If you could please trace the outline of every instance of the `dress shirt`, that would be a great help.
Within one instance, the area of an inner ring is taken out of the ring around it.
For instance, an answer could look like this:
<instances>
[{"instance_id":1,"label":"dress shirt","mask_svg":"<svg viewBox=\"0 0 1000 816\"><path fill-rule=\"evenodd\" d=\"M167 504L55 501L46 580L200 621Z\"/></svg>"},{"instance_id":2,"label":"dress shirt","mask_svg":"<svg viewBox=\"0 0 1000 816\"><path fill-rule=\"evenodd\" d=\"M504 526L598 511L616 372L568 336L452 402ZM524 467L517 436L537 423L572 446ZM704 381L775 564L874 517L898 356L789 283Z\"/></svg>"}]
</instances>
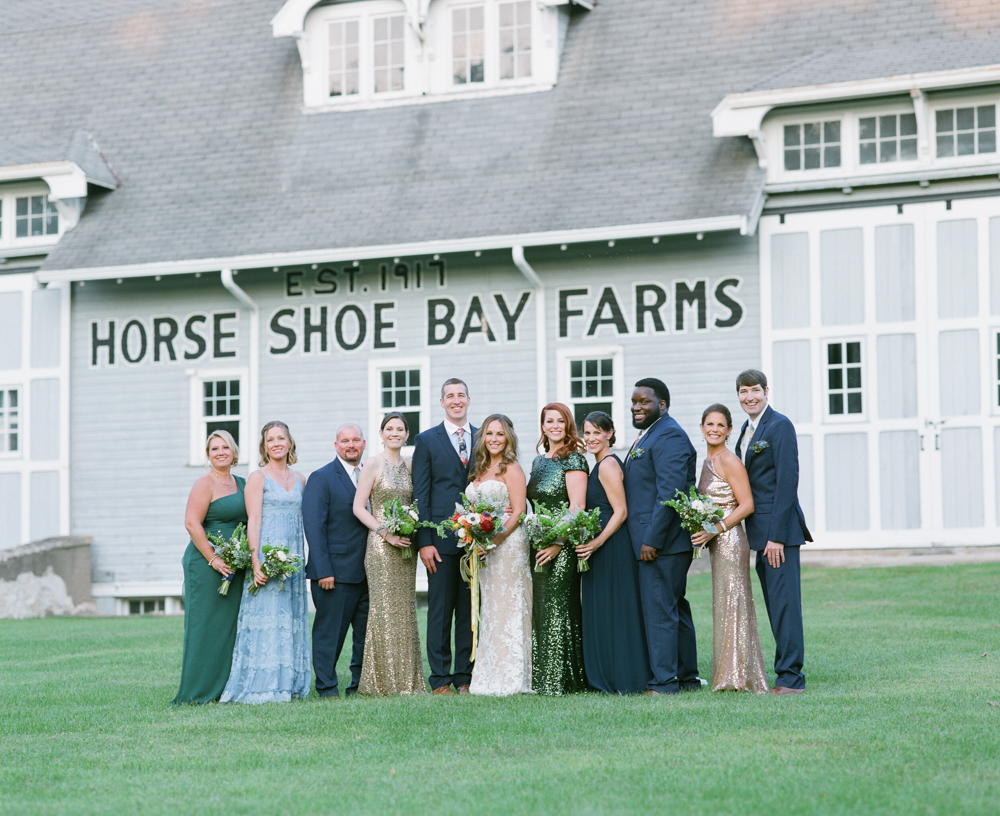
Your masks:
<instances>
[{"instance_id":1,"label":"dress shirt","mask_svg":"<svg viewBox=\"0 0 1000 816\"><path fill-rule=\"evenodd\" d=\"M456 453L459 453L459 439L455 432L461 428L464 432L464 438L466 442L467 452L468 456L471 460L473 443L471 431L471 425L467 422L462 426L458 426L446 419L444 419L444 425L452 445Z\"/></svg>"},{"instance_id":2,"label":"dress shirt","mask_svg":"<svg viewBox=\"0 0 1000 816\"><path fill-rule=\"evenodd\" d=\"M348 462L338 455L338 459L344 468L347 474L351 479L355 487L357 487L358 481L358 474L355 473L355 468L360 468L361 462L357 465L352 465Z\"/></svg>"}]
</instances>

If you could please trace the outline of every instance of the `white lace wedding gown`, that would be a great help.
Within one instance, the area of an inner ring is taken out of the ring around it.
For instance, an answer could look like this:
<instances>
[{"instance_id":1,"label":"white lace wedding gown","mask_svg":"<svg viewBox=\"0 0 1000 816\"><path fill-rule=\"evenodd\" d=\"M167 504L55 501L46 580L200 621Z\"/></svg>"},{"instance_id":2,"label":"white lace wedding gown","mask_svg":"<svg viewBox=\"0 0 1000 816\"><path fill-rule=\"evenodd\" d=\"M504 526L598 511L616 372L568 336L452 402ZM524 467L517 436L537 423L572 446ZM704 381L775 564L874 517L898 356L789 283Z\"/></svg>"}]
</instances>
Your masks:
<instances>
[{"instance_id":1,"label":"white lace wedding gown","mask_svg":"<svg viewBox=\"0 0 1000 816\"><path fill-rule=\"evenodd\" d=\"M470 688L471 694L487 696L505 696L532 692L531 648L532 634L532 586L528 548L523 530L519 527L488 555L485 568L480 568L481 614L476 658ZM505 484L495 480L481 482L478 488L470 483L466 492L471 499L493 500L509 507L509 495Z\"/></svg>"}]
</instances>

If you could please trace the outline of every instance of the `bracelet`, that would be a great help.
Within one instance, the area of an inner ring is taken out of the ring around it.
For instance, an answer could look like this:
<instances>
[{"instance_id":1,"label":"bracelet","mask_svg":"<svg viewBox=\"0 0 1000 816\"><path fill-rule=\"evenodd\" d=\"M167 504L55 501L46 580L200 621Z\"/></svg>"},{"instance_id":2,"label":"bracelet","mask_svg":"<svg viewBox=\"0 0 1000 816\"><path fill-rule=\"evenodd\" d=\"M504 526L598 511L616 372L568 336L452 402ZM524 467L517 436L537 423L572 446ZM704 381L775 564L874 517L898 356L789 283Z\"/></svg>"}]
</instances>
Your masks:
<instances>
[{"instance_id":1,"label":"bracelet","mask_svg":"<svg viewBox=\"0 0 1000 816\"><path fill-rule=\"evenodd\" d=\"M214 563L214 561L218 559L219 557L220 556L216 555L208 562L208 564L211 568Z\"/></svg>"},{"instance_id":2,"label":"bracelet","mask_svg":"<svg viewBox=\"0 0 1000 816\"><path fill-rule=\"evenodd\" d=\"M378 535L384 539L383 530L388 534L388 529L386 525L382 525L374 531L376 535Z\"/></svg>"},{"instance_id":3,"label":"bracelet","mask_svg":"<svg viewBox=\"0 0 1000 816\"><path fill-rule=\"evenodd\" d=\"M722 533L723 533L727 532L729 528L727 526L724 519L722 519L718 522L721 524L722 528Z\"/></svg>"}]
</instances>

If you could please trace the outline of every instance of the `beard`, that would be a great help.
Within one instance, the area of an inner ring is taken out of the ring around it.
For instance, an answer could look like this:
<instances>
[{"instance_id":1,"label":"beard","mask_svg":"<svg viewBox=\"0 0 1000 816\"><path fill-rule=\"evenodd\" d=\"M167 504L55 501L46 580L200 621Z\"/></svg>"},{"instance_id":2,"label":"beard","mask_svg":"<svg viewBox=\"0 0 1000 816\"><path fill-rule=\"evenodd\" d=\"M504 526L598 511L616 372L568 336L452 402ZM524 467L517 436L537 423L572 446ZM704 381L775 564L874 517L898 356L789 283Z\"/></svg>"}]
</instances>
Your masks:
<instances>
[{"instance_id":1,"label":"beard","mask_svg":"<svg viewBox=\"0 0 1000 816\"><path fill-rule=\"evenodd\" d=\"M650 427L654 422L660 418L661 414L654 412L649 412L642 421L638 421L633 417L632 423L634 428L641 430L644 430Z\"/></svg>"}]
</instances>

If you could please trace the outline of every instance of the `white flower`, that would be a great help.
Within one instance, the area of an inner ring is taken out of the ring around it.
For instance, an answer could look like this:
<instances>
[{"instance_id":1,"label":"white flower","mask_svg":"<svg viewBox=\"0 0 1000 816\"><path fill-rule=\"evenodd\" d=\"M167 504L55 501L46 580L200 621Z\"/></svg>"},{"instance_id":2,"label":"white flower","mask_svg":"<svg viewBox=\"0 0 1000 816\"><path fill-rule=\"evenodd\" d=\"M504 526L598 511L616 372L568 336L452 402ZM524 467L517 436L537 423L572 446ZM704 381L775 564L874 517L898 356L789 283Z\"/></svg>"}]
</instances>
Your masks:
<instances>
[{"instance_id":1,"label":"white flower","mask_svg":"<svg viewBox=\"0 0 1000 816\"><path fill-rule=\"evenodd\" d=\"M409 517L415 521L419 521L419 514L411 509L408 512Z\"/></svg>"},{"instance_id":2,"label":"white flower","mask_svg":"<svg viewBox=\"0 0 1000 816\"><path fill-rule=\"evenodd\" d=\"M281 550L274 550L277 560L284 562L288 561L286 554Z\"/></svg>"},{"instance_id":3,"label":"white flower","mask_svg":"<svg viewBox=\"0 0 1000 816\"><path fill-rule=\"evenodd\" d=\"M477 513L471 513L466 516L466 522L471 526L475 526L479 524L481 520L481 516Z\"/></svg>"}]
</instances>

